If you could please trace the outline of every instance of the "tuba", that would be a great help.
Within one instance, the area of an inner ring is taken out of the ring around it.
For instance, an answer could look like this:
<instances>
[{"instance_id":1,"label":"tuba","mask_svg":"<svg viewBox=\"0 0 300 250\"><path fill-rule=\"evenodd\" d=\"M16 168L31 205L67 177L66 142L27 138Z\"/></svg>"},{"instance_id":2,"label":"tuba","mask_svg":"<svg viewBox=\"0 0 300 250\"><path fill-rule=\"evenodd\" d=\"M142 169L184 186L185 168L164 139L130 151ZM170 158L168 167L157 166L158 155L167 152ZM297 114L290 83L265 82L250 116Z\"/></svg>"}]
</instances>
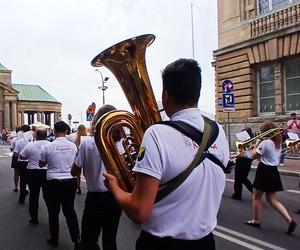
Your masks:
<instances>
[{"instance_id":1,"label":"tuba","mask_svg":"<svg viewBox=\"0 0 300 250\"><path fill-rule=\"evenodd\" d=\"M134 185L134 175L132 171L136 160L143 135L146 129L151 125L161 120L157 105L147 72L145 60L145 54L146 48L154 41L155 36L151 34L147 34L125 40L110 47L99 54L92 60L91 65L95 67L105 66L112 72L120 84L134 114L123 110L111 111L99 118L95 127L95 142L104 162L107 172L115 175L119 180L120 185L125 191L132 192ZM118 148L114 139L114 133L121 130L123 152Z\"/></svg>"}]
</instances>

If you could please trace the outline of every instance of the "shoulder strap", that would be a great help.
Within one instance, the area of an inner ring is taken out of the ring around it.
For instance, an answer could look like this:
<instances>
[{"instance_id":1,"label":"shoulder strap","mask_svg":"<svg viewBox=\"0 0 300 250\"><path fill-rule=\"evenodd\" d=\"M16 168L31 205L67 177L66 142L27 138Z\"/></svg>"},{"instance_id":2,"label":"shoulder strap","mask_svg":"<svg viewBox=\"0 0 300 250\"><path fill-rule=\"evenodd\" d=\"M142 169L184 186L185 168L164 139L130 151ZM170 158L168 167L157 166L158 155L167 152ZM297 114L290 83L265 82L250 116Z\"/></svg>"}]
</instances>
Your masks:
<instances>
[{"instance_id":1,"label":"shoulder strap","mask_svg":"<svg viewBox=\"0 0 300 250\"><path fill-rule=\"evenodd\" d=\"M170 181L161 186L158 192L156 197L155 202L156 203L165 197L173 191L184 182L196 166L197 166L205 159L206 155L202 153L206 150L210 137L212 130L211 124L205 120L204 130L203 133L201 142L197 153L194 159L188 167L180 174L174 178ZM182 125L178 125L179 129L177 130L181 131L182 129ZM170 123L160 123L163 124L170 125ZM199 136L199 131L198 134Z\"/></svg>"}]
</instances>

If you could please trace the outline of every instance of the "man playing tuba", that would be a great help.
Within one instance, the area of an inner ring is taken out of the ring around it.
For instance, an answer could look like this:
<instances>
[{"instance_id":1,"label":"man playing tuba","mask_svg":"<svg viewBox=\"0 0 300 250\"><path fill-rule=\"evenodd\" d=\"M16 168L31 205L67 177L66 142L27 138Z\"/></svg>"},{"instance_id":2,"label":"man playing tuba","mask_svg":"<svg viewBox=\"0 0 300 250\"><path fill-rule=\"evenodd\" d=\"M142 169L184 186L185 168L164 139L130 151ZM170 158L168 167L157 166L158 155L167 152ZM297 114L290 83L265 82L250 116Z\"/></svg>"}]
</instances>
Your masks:
<instances>
[{"instance_id":1,"label":"man playing tuba","mask_svg":"<svg viewBox=\"0 0 300 250\"><path fill-rule=\"evenodd\" d=\"M146 131L143 138L134 170L136 174L136 180L134 188L131 193L125 191L119 186L118 179L113 175L105 173L105 184L112 193L121 207L130 219L142 225L142 231L136 243L136 250L185 249L215 249L214 237L212 233L217 224L217 215L225 185L225 174L219 166L206 158L201 164L194 168L192 172L182 184L161 200L154 203L161 184L166 183L185 170L197 153L199 145L191 139L175 129L161 124L156 124L149 127ZM183 121L196 128L199 132L203 132L204 126L204 120L197 106L200 95L201 85L201 71L197 62L191 59L179 59L166 67L162 74L163 85L162 102L167 115L174 121ZM219 133L212 147L208 148L209 153L214 155L226 166L229 159L229 150L224 131L219 124Z\"/></svg>"}]
</instances>

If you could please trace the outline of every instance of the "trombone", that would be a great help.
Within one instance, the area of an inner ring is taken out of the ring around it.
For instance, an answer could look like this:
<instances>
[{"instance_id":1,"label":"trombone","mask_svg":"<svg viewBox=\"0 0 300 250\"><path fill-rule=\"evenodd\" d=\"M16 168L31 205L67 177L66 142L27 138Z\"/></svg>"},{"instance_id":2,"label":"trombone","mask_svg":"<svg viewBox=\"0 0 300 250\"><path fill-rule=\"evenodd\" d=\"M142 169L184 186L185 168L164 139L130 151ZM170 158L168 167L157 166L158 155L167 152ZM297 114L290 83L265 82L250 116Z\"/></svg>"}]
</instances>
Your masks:
<instances>
[{"instance_id":1,"label":"trombone","mask_svg":"<svg viewBox=\"0 0 300 250\"><path fill-rule=\"evenodd\" d=\"M292 151L295 150L295 147L299 146L300 142L300 139L292 140L287 139L285 142L286 146L287 147L283 149L281 153L281 157L282 155L286 155L288 154Z\"/></svg>"},{"instance_id":2,"label":"trombone","mask_svg":"<svg viewBox=\"0 0 300 250\"><path fill-rule=\"evenodd\" d=\"M271 139L284 132L284 129L280 128L272 128L274 129L270 129L252 138L245 141L236 141L236 145L237 151L231 155L230 159L233 159L239 156L244 153L245 150L249 150L253 149L256 144L258 139L262 141L263 140L267 139Z\"/></svg>"}]
</instances>

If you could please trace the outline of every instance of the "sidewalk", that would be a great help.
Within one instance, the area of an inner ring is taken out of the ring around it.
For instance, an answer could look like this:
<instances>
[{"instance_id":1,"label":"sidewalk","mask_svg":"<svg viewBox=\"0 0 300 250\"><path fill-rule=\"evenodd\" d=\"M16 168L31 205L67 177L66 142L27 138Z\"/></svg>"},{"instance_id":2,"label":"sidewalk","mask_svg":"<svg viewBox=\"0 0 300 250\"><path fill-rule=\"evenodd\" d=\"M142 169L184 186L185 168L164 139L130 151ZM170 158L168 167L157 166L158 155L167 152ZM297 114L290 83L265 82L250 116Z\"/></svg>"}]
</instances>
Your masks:
<instances>
[{"instance_id":1,"label":"sidewalk","mask_svg":"<svg viewBox=\"0 0 300 250\"><path fill-rule=\"evenodd\" d=\"M284 161L284 166L282 167L278 167L280 174L285 175L294 176L299 177L300 175L300 159L286 158ZM251 169L254 170L256 170L257 166L257 160L253 161Z\"/></svg>"}]
</instances>

